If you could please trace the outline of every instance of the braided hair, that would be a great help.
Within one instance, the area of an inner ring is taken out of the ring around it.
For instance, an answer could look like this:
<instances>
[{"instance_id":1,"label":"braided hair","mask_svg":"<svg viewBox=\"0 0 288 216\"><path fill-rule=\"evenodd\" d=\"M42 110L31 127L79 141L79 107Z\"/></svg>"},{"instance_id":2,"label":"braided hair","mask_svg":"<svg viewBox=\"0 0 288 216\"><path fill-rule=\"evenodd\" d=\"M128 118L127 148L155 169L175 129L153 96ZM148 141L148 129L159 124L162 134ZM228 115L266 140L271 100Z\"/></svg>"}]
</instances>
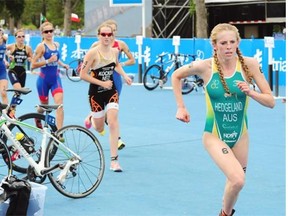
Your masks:
<instances>
[{"instance_id":1,"label":"braided hair","mask_svg":"<svg viewBox=\"0 0 288 216\"><path fill-rule=\"evenodd\" d=\"M210 37L212 44L216 44L217 40L217 35L219 32L226 31L231 31L235 32L237 41L240 41L241 38L240 37L238 29L234 26L230 24L223 23L215 26L212 31ZM217 68L220 78L220 80L226 93L226 94L231 95L231 93L228 86L226 81L224 77L224 72L223 74L222 68L219 61L216 50L214 50L213 58ZM248 83L252 84L254 86L253 82L252 75L249 71L248 67L245 63L244 58L238 47L236 50L236 54L237 54L243 70L247 78Z\"/></svg>"}]
</instances>

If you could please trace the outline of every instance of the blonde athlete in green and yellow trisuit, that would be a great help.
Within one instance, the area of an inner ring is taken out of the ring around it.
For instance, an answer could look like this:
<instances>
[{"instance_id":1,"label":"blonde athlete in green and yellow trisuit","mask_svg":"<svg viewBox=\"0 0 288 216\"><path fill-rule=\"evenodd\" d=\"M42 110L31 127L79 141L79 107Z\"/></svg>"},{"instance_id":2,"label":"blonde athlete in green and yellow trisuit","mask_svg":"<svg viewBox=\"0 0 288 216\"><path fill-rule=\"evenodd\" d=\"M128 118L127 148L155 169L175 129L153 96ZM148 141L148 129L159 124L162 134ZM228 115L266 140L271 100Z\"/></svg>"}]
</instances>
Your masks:
<instances>
[{"instance_id":1,"label":"blonde athlete in green and yellow trisuit","mask_svg":"<svg viewBox=\"0 0 288 216\"><path fill-rule=\"evenodd\" d=\"M229 77L225 77L226 82L231 92L233 92L231 96L225 95L225 90L221 82L217 67L215 63L212 58L212 74L211 78L206 85L206 92L205 92L207 108L205 131L213 134L223 140L231 149L239 139L243 133L247 132L247 115L248 99L247 95L240 90L237 86L238 82L242 81L246 81L242 74L241 64L239 60L237 60L236 69L234 73Z\"/></svg>"},{"instance_id":2,"label":"blonde athlete in green and yellow trisuit","mask_svg":"<svg viewBox=\"0 0 288 216\"><path fill-rule=\"evenodd\" d=\"M245 172L248 160L249 136L247 126L247 113L248 98L252 98L263 106L274 108L275 102L270 87L260 69L259 64L256 59L249 57L243 57L239 49L240 37L238 30L235 26L228 24L219 24L213 28L210 38L212 43L214 53L212 58L195 61L176 70L172 75L172 83L177 105L177 109L176 118L186 123L190 122L190 116L185 106L181 91L181 79L193 75L197 75L203 79L206 90L206 98L207 114L205 130L203 134L203 145L215 163L221 170L226 177L226 183L223 198L223 204L219 216L231 216L235 211L233 208L237 200L239 194L245 183ZM249 87L255 83L259 89L259 92Z\"/></svg>"}]
</instances>

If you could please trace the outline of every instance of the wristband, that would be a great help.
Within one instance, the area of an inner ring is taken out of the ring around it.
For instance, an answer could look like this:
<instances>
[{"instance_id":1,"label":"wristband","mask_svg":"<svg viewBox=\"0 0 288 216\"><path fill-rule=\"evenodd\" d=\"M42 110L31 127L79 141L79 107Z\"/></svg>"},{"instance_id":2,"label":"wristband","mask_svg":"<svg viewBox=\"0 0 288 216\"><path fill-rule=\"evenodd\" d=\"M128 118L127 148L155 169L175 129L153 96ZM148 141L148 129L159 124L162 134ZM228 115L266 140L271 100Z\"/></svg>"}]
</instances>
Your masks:
<instances>
[{"instance_id":1,"label":"wristband","mask_svg":"<svg viewBox=\"0 0 288 216\"><path fill-rule=\"evenodd\" d=\"M48 64L50 62L47 60L45 60L45 63Z\"/></svg>"}]
</instances>

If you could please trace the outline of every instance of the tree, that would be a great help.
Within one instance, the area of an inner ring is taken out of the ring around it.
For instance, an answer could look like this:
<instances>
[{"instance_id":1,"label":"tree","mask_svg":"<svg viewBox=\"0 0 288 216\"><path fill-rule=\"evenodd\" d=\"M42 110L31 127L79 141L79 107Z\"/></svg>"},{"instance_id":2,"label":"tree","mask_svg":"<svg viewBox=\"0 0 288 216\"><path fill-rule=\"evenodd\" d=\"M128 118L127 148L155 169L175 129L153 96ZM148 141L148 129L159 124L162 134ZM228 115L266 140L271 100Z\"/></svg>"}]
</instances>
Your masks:
<instances>
[{"instance_id":1,"label":"tree","mask_svg":"<svg viewBox=\"0 0 288 216\"><path fill-rule=\"evenodd\" d=\"M9 25L10 32L13 34L15 25L19 28L34 29L32 30L39 28L40 24L40 14L46 17L48 21L52 23L56 26L57 25L65 30L65 35L71 35L71 30L75 30L83 27L84 23L84 19L81 19L80 23L71 23L71 13L76 13L80 17L84 17L84 0L0 0L0 19L5 19L5 25ZM71 5L68 8L67 5Z\"/></svg>"},{"instance_id":2,"label":"tree","mask_svg":"<svg viewBox=\"0 0 288 216\"><path fill-rule=\"evenodd\" d=\"M42 1L36 0L25 0L25 8L24 12L22 16L22 24L29 27L30 28L34 29L39 28L40 24L40 13L43 13L42 8Z\"/></svg>"},{"instance_id":3,"label":"tree","mask_svg":"<svg viewBox=\"0 0 288 216\"><path fill-rule=\"evenodd\" d=\"M16 20L17 24L16 22L17 27L21 25L21 19L20 19L24 11L25 6L25 2L22 1L24 0L12 0L14 1L5 0L5 6L8 12L9 16L9 29L11 34L14 34L15 22Z\"/></svg>"},{"instance_id":4,"label":"tree","mask_svg":"<svg viewBox=\"0 0 288 216\"><path fill-rule=\"evenodd\" d=\"M207 16L207 12L205 4L205 0L190 0L190 14L194 15L195 11L196 13L196 37L199 38L207 38L208 36L207 30L208 28Z\"/></svg>"},{"instance_id":5,"label":"tree","mask_svg":"<svg viewBox=\"0 0 288 216\"><path fill-rule=\"evenodd\" d=\"M71 35L71 23L72 25L71 18L71 13L76 10L76 8L79 4L80 3L84 1L82 0L63 0L64 6L64 35L68 36Z\"/></svg>"},{"instance_id":6,"label":"tree","mask_svg":"<svg viewBox=\"0 0 288 216\"><path fill-rule=\"evenodd\" d=\"M207 38L208 36L207 31L208 27L207 16L207 12L205 4L205 0L195 0L196 6L196 37L199 38Z\"/></svg>"}]
</instances>

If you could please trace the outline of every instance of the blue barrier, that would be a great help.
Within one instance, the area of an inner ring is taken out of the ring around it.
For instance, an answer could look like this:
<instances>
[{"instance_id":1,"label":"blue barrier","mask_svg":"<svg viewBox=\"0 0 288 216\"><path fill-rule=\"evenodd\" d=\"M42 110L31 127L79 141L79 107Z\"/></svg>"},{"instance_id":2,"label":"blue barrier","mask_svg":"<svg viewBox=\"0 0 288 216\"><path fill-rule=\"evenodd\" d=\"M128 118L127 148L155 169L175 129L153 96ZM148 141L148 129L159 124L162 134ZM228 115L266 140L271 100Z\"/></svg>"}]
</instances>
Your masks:
<instances>
[{"instance_id":1,"label":"blue barrier","mask_svg":"<svg viewBox=\"0 0 288 216\"><path fill-rule=\"evenodd\" d=\"M266 78L268 78L268 49L264 45L264 39L241 39L240 48L244 56L255 57L261 65ZM166 39L144 38L142 49L143 50L142 57L145 55L147 60L146 64L148 66L154 63L160 53L165 52L174 52L174 47L172 44L172 39ZM196 54L198 59L210 58L212 54L212 48L209 39L198 39L194 38L192 39L181 39L180 41L179 52L185 54ZM279 86L286 86L286 40L275 40L275 46L273 49L273 71L279 71ZM74 37L55 37L54 40L60 43L61 60L68 63L74 59L77 59L77 45ZM139 58L138 49L135 38L119 38L126 42L136 60ZM80 52L87 51L94 42L97 41L97 38L88 38L82 37L81 39ZM29 44L34 51L38 43L42 40L41 37L30 36ZM128 73L133 73L137 74L139 69L137 63L133 66L125 67L125 71ZM12 43L16 40L12 35L8 39L8 43ZM126 56L122 54L122 61L125 61Z\"/></svg>"}]
</instances>

